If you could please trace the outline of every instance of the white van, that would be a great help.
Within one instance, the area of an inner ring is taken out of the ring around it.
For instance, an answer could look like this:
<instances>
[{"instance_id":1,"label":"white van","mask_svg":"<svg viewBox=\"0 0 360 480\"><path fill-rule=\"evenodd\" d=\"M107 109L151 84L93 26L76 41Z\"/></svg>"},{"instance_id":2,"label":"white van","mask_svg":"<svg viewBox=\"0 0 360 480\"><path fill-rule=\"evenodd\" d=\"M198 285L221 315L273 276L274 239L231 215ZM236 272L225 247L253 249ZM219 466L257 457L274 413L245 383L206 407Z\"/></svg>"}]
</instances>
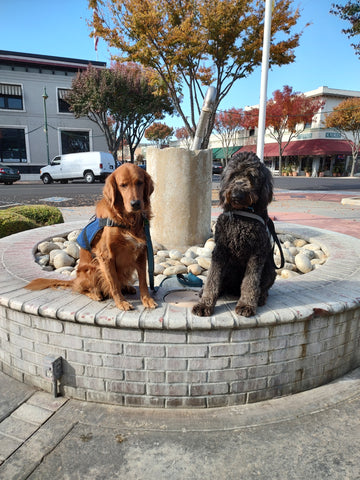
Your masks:
<instances>
[{"instance_id":1,"label":"white van","mask_svg":"<svg viewBox=\"0 0 360 480\"><path fill-rule=\"evenodd\" d=\"M44 184L48 184L54 181L59 181L66 184L69 180L80 179L84 178L87 183L93 183L96 179L102 181L115 170L114 159L111 153L92 151L94 152L83 152L61 155L54 157L50 164L40 169L40 178Z\"/></svg>"}]
</instances>

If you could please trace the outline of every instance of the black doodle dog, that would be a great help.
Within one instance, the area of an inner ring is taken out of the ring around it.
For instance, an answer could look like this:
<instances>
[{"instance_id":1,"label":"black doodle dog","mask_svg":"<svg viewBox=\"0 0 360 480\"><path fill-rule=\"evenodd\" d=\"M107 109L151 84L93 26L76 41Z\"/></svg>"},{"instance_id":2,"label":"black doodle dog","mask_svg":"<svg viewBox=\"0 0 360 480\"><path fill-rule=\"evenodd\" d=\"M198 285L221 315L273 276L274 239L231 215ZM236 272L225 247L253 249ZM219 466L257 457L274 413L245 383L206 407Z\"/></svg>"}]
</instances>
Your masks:
<instances>
[{"instance_id":1,"label":"black doodle dog","mask_svg":"<svg viewBox=\"0 0 360 480\"><path fill-rule=\"evenodd\" d=\"M193 307L193 313L200 316L210 316L213 312L218 297L223 294L229 294L240 295L235 310L237 314L248 317L254 315L258 306L265 305L269 289L273 285L276 275L271 243L267 226L269 220L267 208L272 199L273 193L272 175L268 169L255 154L246 152L237 154L229 162L222 175L220 186L220 204L223 210L216 223L215 238L216 245L212 255L212 262L200 302Z\"/></svg>"}]
</instances>

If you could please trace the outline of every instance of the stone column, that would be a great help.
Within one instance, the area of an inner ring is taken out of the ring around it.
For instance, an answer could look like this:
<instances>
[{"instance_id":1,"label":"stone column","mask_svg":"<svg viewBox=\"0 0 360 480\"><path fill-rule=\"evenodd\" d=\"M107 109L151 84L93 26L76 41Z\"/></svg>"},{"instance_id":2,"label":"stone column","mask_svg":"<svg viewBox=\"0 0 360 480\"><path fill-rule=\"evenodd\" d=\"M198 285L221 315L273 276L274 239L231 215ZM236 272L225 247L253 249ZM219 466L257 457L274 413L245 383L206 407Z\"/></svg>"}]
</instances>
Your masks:
<instances>
[{"instance_id":1,"label":"stone column","mask_svg":"<svg viewBox=\"0 0 360 480\"><path fill-rule=\"evenodd\" d=\"M151 233L153 240L162 244L169 249L175 248L183 250L190 246L203 243L209 238L211 226L212 159L212 150L203 150L193 151L182 148L172 148L160 149L153 147L148 147L146 155L147 171L151 176L156 186L151 198L152 209L154 216L151 222Z\"/></svg>"}]
</instances>

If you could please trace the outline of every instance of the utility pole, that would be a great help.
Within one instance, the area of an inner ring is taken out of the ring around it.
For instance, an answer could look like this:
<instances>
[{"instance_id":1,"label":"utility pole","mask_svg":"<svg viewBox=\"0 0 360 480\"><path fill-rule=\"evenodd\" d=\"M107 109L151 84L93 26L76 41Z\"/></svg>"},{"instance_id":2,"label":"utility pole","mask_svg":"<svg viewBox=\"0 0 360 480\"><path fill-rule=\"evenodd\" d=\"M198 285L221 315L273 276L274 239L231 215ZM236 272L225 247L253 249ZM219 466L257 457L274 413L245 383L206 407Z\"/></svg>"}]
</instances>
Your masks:
<instances>
[{"instance_id":1,"label":"utility pole","mask_svg":"<svg viewBox=\"0 0 360 480\"><path fill-rule=\"evenodd\" d=\"M266 0L265 12L264 27L263 49L262 58L261 83L260 90L260 98L259 113L258 128L257 151L257 155L262 162L264 161L264 148L265 128L266 112L267 90L268 77L270 48L271 30L272 12L273 0Z\"/></svg>"},{"instance_id":2,"label":"utility pole","mask_svg":"<svg viewBox=\"0 0 360 480\"><path fill-rule=\"evenodd\" d=\"M46 92L46 87L44 87L44 92L42 96L43 97L44 113L44 129L46 138L47 158L47 163L49 166L50 162L49 150L48 133L47 114L46 105L46 101L48 98L48 96Z\"/></svg>"}]
</instances>

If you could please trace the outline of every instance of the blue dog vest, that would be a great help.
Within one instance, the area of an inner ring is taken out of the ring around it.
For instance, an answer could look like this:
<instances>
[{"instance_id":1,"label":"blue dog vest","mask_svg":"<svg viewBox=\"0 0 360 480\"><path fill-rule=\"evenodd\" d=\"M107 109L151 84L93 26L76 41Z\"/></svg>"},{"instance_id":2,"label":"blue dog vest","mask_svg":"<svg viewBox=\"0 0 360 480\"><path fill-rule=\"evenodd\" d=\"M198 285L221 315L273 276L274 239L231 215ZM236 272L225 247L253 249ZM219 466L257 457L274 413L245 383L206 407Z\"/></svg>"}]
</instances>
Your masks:
<instances>
[{"instance_id":1,"label":"blue dog vest","mask_svg":"<svg viewBox=\"0 0 360 480\"><path fill-rule=\"evenodd\" d=\"M96 218L85 226L77 238L77 242L80 246L82 248L86 250L91 251L91 244L96 234L106 226L112 226L116 227L125 228L125 225L115 223L111 219L107 218Z\"/></svg>"}]
</instances>

